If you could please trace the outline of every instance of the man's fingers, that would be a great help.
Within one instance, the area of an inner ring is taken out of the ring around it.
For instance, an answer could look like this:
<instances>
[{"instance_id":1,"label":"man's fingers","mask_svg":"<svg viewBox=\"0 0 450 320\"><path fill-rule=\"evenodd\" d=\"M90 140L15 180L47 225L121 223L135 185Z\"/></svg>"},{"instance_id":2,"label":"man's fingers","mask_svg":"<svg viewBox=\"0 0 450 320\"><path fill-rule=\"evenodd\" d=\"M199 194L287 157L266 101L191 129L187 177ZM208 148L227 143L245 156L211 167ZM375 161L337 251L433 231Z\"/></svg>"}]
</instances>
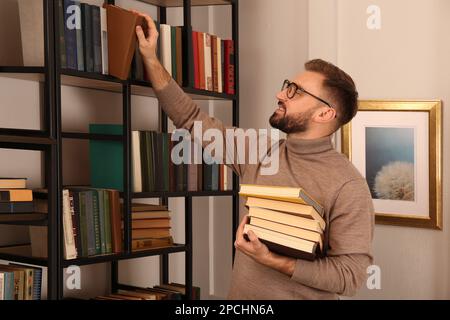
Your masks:
<instances>
[{"instance_id":1,"label":"man's fingers","mask_svg":"<svg viewBox=\"0 0 450 320\"><path fill-rule=\"evenodd\" d=\"M140 43L144 43L142 42L146 41L145 35L143 31L142 27L138 26L136 28L136 33Z\"/></svg>"}]
</instances>

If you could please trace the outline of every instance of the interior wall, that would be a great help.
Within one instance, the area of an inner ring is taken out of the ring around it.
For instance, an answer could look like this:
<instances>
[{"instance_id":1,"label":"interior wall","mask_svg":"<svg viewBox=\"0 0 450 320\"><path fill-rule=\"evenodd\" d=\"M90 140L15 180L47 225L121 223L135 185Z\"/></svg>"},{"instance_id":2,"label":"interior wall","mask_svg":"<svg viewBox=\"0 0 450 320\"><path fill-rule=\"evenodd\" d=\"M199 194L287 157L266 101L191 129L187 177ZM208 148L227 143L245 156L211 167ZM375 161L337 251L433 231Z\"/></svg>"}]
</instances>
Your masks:
<instances>
[{"instance_id":1,"label":"interior wall","mask_svg":"<svg viewBox=\"0 0 450 320\"><path fill-rule=\"evenodd\" d=\"M395 1L379 0L375 1L363 0L310 0L310 58L324 58L336 63L353 77L357 85L361 99L408 100L423 100L430 99L443 101L443 174L442 178L443 190L443 232L423 229L376 225L375 230L375 238L373 243L374 263L381 267L381 290L370 290L364 287L355 298L363 299L450 299L449 274L449 262L450 236L448 216L448 196L449 182L447 178L449 141L445 139L449 134L450 115L446 111L446 107L450 100L450 63L448 59L450 52L450 44L448 40L450 3L445 0L399 0ZM381 10L381 29L376 31L368 29L366 25L369 15L366 11L370 5L377 5ZM331 20L335 24L325 28ZM329 38L336 46L329 46Z\"/></svg>"}]
</instances>

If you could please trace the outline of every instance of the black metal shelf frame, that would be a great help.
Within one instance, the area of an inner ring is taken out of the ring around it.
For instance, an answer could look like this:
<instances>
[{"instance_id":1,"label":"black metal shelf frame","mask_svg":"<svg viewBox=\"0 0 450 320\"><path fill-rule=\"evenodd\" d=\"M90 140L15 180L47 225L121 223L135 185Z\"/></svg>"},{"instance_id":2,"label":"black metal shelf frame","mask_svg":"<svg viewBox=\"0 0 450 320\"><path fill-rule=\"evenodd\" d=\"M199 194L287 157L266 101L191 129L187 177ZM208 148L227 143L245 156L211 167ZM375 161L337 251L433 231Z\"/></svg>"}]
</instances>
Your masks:
<instances>
[{"instance_id":1,"label":"black metal shelf frame","mask_svg":"<svg viewBox=\"0 0 450 320\"><path fill-rule=\"evenodd\" d=\"M193 258L192 249L192 197L231 196L233 201L233 243L238 224L239 212L238 190L239 182L237 177L233 176L233 191L166 192L132 193L131 186L131 95L136 94L155 96L149 83L130 80L122 81L110 76L62 69L60 63L58 1L50 0L43 0L45 67L0 67L0 76L24 78L44 82L43 130L32 130L5 128L0 128L0 148L14 149L41 150L45 156L45 185L48 190L48 216L46 220L32 221L12 221L1 224L34 225L48 225L48 259L42 259L9 254L0 252L0 259L48 267L48 299L53 300L63 299L63 270L70 265L84 265L111 262L111 286L113 291L127 285L119 284L118 277L119 261L157 255L161 256L161 281L166 284L169 280L169 253L185 252L185 272L187 299L191 299ZM63 260L62 199L62 155L63 139L107 140L124 142L124 190L121 194L124 206L124 249L122 254L107 255L69 260ZM123 135L105 135L69 132L62 132L61 88L64 84L83 87L93 87L98 90L114 91L123 94ZM131 251L131 216L130 212L132 199L145 198L159 198L161 203L167 205L168 198L181 197L185 199L185 243L163 248L158 248L136 252ZM166 23L167 8L176 6L183 7L184 26L183 39L186 43L192 43L191 7L202 5L232 5L232 36L235 42L235 73L236 95L229 95L195 89L190 85L194 83L192 62L193 54L191 45L183 57L183 65L185 77L183 85L185 92L195 99L215 99L233 101L233 126L239 126L239 83L238 0L138 0L158 7L158 18L161 23ZM160 130L167 133L168 116L160 109ZM110 4L114 4L115 0L104 0ZM98 83L108 84L97 87Z\"/></svg>"}]
</instances>

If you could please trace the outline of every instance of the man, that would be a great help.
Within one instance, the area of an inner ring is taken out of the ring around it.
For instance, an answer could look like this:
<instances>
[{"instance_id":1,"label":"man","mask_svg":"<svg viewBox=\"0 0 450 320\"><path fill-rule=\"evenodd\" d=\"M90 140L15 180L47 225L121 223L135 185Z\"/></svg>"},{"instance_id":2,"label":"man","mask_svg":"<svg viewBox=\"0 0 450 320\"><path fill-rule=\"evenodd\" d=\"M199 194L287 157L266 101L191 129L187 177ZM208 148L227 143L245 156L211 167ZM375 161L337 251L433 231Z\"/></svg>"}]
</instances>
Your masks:
<instances>
[{"instance_id":1,"label":"man","mask_svg":"<svg viewBox=\"0 0 450 320\"><path fill-rule=\"evenodd\" d=\"M365 281L367 267L372 264L371 247L374 219L372 201L366 181L346 158L333 149L330 136L354 117L357 111L357 93L352 79L337 67L321 60L312 60L305 65L307 71L301 74L293 80L284 82L282 91L277 94L278 106L270 120L272 126L288 134L287 139L277 143L279 154L279 172L272 176L261 175L261 163L252 165L232 163L232 168L240 177L242 183L302 187L324 206L328 223L329 249L326 257L312 261L298 260L273 253L250 232L248 242L242 234L248 216L243 217L236 235L236 253L229 299L337 299L339 295L354 295ZM149 27L147 38L140 26L136 30L147 73L159 100L165 111L177 127L192 130L195 121L202 121L203 130L214 128L225 132L225 127L221 122L206 115L177 85L158 60L156 50L158 35L154 22L150 17L144 15ZM251 109L257 106L244 106Z\"/></svg>"}]
</instances>

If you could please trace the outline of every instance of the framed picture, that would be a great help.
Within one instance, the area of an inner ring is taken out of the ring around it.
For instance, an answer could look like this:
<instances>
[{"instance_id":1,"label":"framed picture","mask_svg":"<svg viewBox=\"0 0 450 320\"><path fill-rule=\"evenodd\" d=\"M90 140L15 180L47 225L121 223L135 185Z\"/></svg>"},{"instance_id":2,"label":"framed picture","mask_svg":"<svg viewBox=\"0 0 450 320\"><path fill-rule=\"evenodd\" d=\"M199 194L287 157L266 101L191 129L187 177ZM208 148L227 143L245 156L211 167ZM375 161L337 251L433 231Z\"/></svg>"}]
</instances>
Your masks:
<instances>
[{"instance_id":1,"label":"framed picture","mask_svg":"<svg viewBox=\"0 0 450 320\"><path fill-rule=\"evenodd\" d=\"M442 167L442 105L440 101L359 101L359 113L342 131L342 151L367 180L373 199L376 215L376 223L381 224L438 229L442 229L442 187L441 183Z\"/></svg>"}]
</instances>

